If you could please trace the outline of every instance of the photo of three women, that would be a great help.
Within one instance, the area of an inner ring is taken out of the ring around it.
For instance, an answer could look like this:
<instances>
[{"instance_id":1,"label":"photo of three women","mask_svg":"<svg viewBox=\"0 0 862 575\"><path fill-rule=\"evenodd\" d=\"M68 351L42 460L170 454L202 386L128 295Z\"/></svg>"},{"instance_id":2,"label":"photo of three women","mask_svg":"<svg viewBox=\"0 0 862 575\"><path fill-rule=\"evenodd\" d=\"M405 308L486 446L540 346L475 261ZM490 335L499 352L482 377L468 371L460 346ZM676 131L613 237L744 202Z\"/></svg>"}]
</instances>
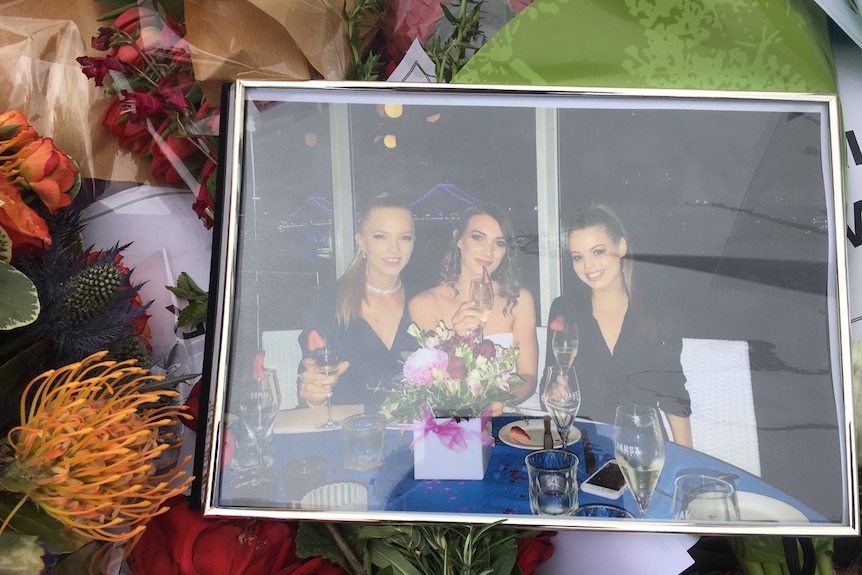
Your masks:
<instances>
[{"instance_id":1,"label":"photo of three women","mask_svg":"<svg viewBox=\"0 0 862 575\"><path fill-rule=\"evenodd\" d=\"M512 389L513 406L530 398L541 384L540 372L552 364L553 354L547 354L544 366L539 366L536 308L532 293L522 286L516 259L517 242L507 210L489 202L465 208L443 255L439 284L417 291L401 273L410 260L416 244L415 222L409 206L383 193L365 206L355 236L356 251L351 263L333 286L315 298L299 342L305 351L312 330L337 340L341 360L334 373L322 373L307 356L300 365L297 390L300 406L320 406L329 398L333 404L364 404L367 411L376 409L401 372L402 352L415 350L416 343L406 330L414 322L423 330L431 330L441 321L461 336L481 328L484 337L504 347L518 345L517 371L525 383ZM564 224L563 251L579 281L579 289L567 291L553 300L546 326L559 316L578 324L580 345L575 363L583 401L578 416L613 424L616 407L622 403L641 403L658 407L666 415L672 440L691 447L690 403L680 362L682 338L665 333L640 300L633 279L633 247L620 221L607 206L597 204L576 211ZM488 275L495 295L490 311L478 310L469 297L470 283Z\"/></svg>"}]
</instances>

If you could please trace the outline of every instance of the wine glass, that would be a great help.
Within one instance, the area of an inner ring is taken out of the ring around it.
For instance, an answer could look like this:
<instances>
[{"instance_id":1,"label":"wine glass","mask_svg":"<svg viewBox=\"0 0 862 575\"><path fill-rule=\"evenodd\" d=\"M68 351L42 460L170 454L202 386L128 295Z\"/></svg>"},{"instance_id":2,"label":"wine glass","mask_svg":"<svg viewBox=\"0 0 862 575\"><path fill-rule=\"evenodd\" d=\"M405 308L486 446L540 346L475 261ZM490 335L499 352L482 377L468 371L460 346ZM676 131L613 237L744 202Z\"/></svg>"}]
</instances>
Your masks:
<instances>
[{"instance_id":1,"label":"wine glass","mask_svg":"<svg viewBox=\"0 0 862 575\"><path fill-rule=\"evenodd\" d=\"M567 449L569 434L580 406L581 398L575 368L567 366L549 366L546 371L545 386L542 396L542 400L553 419L562 443L562 449Z\"/></svg>"},{"instance_id":2,"label":"wine glass","mask_svg":"<svg viewBox=\"0 0 862 575\"><path fill-rule=\"evenodd\" d=\"M482 321L483 325L487 321L488 315L493 306L494 296L492 284L489 280L481 279L471 280L470 292L469 296L474 308L482 312Z\"/></svg>"},{"instance_id":3,"label":"wine glass","mask_svg":"<svg viewBox=\"0 0 862 575\"><path fill-rule=\"evenodd\" d=\"M553 330L552 337L552 349L558 366L571 367L577 354L579 341L577 324L574 322L565 321L561 330Z\"/></svg>"},{"instance_id":4,"label":"wine glass","mask_svg":"<svg viewBox=\"0 0 862 575\"><path fill-rule=\"evenodd\" d=\"M328 340L322 345L310 351L310 356L316 365L315 369L327 377L336 375L340 361L338 349L334 342ZM322 429L333 429L339 427L332 417L331 392L331 387L326 399L327 420L319 426Z\"/></svg>"},{"instance_id":5,"label":"wine glass","mask_svg":"<svg viewBox=\"0 0 862 575\"><path fill-rule=\"evenodd\" d=\"M641 405L622 405L617 408L614 433L614 454L630 490L634 496L639 508L641 518L645 518L649 503L656 486L665 461L665 443L657 410L653 407Z\"/></svg>"},{"instance_id":6,"label":"wine glass","mask_svg":"<svg viewBox=\"0 0 862 575\"><path fill-rule=\"evenodd\" d=\"M249 380L241 391L238 403L238 415L243 427L244 435L249 441L248 447L255 450L255 456L252 464L261 470L269 467L273 464L272 443L273 427L281 405L280 391L275 369L263 369L260 376Z\"/></svg>"}]
</instances>

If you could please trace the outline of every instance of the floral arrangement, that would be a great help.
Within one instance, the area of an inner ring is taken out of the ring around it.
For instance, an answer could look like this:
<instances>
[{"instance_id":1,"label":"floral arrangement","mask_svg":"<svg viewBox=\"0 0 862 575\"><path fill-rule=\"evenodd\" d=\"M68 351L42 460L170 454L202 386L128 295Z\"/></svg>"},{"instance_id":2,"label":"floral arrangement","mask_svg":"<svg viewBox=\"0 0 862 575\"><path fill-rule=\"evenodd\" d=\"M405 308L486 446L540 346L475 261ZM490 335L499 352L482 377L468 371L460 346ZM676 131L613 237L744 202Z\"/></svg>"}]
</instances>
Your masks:
<instances>
[{"instance_id":1,"label":"floral arrangement","mask_svg":"<svg viewBox=\"0 0 862 575\"><path fill-rule=\"evenodd\" d=\"M495 402L506 403L511 401L510 386L523 384L523 380L516 374L516 362L519 351L516 345L506 348L482 337L481 331L476 331L464 336L458 335L441 321L433 331L422 332L416 324L411 324L407 332L417 340L418 349L405 355L402 381L388 395L383 405L384 410L401 421L419 421L424 419L429 408L438 417L474 418L486 413Z\"/></svg>"},{"instance_id":2,"label":"floral arrangement","mask_svg":"<svg viewBox=\"0 0 862 575\"><path fill-rule=\"evenodd\" d=\"M110 24L101 28L90 44L96 50L107 52L105 57L80 56L77 60L84 74L93 79L96 86L104 86L110 98L101 123L118 139L120 148L150 159L151 172L155 182L171 185L184 184L197 195L193 208L207 228L213 226L219 109L209 105L200 86L196 83L184 25L172 5L154 1L145 3L132 2L103 16Z\"/></svg>"}]
</instances>

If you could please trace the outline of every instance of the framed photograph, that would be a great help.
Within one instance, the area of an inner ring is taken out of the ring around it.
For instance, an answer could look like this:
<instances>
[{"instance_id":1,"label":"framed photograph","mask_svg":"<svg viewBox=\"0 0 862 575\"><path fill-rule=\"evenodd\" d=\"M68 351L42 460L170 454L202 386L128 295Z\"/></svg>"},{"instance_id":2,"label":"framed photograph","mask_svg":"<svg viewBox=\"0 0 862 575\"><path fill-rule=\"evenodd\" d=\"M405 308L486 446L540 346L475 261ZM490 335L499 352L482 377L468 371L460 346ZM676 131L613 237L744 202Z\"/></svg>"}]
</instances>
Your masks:
<instances>
[{"instance_id":1,"label":"framed photograph","mask_svg":"<svg viewBox=\"0 0 862 575\"><path fill-rule=\"evenodd\" d=\"M224 92L219 217L216 227L205 367L207 430L199 435L198 461L202 503L207 515L359 521L506 523L514 526L671 532L827 536L858 534L858 502L851 383L838 99L833 95L784 93L602 90L454 85L238 82Z\"/></svg>"}]
</instances>

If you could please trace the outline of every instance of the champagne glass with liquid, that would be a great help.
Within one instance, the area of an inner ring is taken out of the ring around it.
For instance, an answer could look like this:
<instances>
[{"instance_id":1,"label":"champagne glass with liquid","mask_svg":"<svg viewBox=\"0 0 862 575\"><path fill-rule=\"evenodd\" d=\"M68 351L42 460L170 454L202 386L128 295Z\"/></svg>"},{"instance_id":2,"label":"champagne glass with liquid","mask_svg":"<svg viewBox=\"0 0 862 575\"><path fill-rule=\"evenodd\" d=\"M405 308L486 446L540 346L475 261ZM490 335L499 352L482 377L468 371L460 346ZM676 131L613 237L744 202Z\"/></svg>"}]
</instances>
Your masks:
<instances>
[{"instance_id":1,"label":"champagne glass with liquid","mask_svg":"<svg viewBox=\"0 0 862 575\"><path fill-rule=\"evenodd\" d=\"M577 355L579 340L577 324L566 320L559 330L553 330L552 337L552 349L558 366L567 367L571 367Z\"/></svg>"},{"instance_id":2,"label":"champagne glass with liquid","mask_svg":"<svg viewBox=\"0 0 862 575\"><path fill-rule=\"evenodd\" d=\"M628 486L638 505L641 518L645 518L647 510L665 461L665 442L658 413L655 408L643 405L622 405L617 408L614 433L614 454Z\"/></svg>"},{"instance_id":3,"label":"champagne glass with liquid","mask_svg":"<svg viewBox=\"0 0 862 575\"><path fill-rule=\"evenodd\" d=\"M575 368L560 365L547 367L545 388L542 395L542 400L553 420L562 442L562 449L567 449L569 435L581 403L581 397Z\"/></svg>"},{"instance_id":4,"label":"champagne glass with liquid","mask_svg":"<svg viewBox=\"0 0 862 575\"><path fill-rule=\"evenodd\" d=\"M478 310L482 313L482 324L484 325L487 320L489 313L493 306L494 296L492 284L489 279L484 279L472 280L470 288L470 292L469 296L474 308Z\"/></svg>"},{"instance_id":5,"label":"champagne glass with liquid","mask_svg":"<svg viewBox=\"0 0 862 575\"><path fill-rule=\"evenodd\" d=\"M316 365L314 369L328 377L337 374L340 358L337 346L333 341L328 339L320 342L311 349L310 356ZM332 418L331 389L326 399L327 421L319 426L322 429L333 429L339 426Z\"/></svg>"}]
</instances>

